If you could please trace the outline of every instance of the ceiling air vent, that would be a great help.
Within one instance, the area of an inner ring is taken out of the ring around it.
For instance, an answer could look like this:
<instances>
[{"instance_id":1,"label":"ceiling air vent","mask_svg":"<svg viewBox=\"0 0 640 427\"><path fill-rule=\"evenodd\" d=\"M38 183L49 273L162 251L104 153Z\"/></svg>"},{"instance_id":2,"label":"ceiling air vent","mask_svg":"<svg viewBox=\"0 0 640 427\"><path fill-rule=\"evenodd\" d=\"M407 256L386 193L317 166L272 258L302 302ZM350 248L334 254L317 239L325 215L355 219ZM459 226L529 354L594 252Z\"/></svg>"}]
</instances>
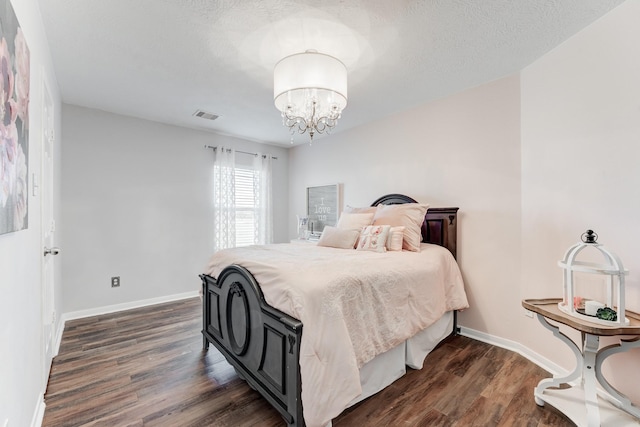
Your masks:
<instances>
[{"instance_id":1,"label":"ceiling air vent","mask_svg":"<svg viewBox=\"0 0 640 427\"><path fill-rule=\"evenodd\" d=\"M220 116L215 114L206 112L201 110L196 110L196 111L193 115L193 116L209 120L215 120Z\"/></svg>"}]
</instances>

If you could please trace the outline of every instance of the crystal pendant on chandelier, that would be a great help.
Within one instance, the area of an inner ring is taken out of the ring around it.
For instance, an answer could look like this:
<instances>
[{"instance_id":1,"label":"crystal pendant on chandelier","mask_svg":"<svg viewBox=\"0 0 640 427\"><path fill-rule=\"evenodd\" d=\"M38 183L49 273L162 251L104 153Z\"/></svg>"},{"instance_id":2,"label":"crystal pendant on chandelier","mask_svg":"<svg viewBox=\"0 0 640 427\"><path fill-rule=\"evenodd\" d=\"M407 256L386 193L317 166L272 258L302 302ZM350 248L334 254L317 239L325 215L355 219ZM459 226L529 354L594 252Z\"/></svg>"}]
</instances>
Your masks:
<instances>
[{"instance_id":1,"label":"crystal pendant on chandelier","mask_svg":"<svg viewBox=\"0 0 640 427\"><path fill-rule=\"evenodd\" d=\"M328 133L336 126L341 114L347 103L347 73L345 65L335 58L315 51L308 51L286 57L276 64L274 71L274 101L283 118L283 124L289 128L292 135L296 132L300 134L309 133L311 143L316 133Z\"/></svg>"}]
</instances>

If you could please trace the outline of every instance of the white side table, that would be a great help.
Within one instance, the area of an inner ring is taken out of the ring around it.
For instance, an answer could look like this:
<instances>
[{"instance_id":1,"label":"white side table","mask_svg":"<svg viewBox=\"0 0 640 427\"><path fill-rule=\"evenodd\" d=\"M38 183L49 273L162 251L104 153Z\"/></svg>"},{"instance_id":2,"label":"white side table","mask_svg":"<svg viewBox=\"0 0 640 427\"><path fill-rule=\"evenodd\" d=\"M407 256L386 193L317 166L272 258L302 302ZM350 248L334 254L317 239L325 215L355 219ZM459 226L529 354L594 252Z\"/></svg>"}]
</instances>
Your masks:
<instances>
[{"instance_id":1,"label":"white side table","mask_svg":"<svg viewBox=\"0 0 640 427\"><path fill-rule=\"evenodd\" d=\"M569 346L576 358L576 368L566 376L543 379L534 390L535 402L540 406L548 403L562 412L579 426L597 427L632 426L640 426L640 408L636 406L625 396L608 383L602 373L602 365L605 359L613 354L620 353L633 348L640 348L640 316L632 312L625 312L630 320L629 326L614 325L609 327L587 321L569 315L558 308L559 299L550 299L534 300L522 300L523 307L535 313L541 324L555 336ZM559 330L559 326L551 325L548 320L562 323L582 333L582 344L581 348ZM599 349L599 336L636 336L630 339L621 338L619 343ZM555 389L562 384L567 384L579 380L577 385L564 389Z\"/></svg>"}]
</instances>

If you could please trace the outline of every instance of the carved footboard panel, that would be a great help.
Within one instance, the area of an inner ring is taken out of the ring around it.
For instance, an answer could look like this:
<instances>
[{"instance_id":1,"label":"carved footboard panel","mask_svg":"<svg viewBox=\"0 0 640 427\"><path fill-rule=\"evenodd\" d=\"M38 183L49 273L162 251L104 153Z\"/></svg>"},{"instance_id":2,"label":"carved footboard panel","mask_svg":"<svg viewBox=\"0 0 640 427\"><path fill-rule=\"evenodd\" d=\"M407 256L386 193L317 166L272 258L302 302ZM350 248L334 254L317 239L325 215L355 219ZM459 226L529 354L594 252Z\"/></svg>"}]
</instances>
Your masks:
<instances>
[{"instance_id":1,"label":"carved footboard panel","mask_svg":"<svg viewBox=\"0 0 640 427\"><path fill-rule=\"evenodd\" d=\"M206 350L211 342L247 382L264 396L281 414L288 424L296 426L303 426L302 405L300 401L300 379L299 356L302 325L300 321L269 306L265 301L262 292L250 272L241 266L233 265L224 269L216 280L209 275L201 275L203 287L203 344Z\"/></svg>"}]
</instances>

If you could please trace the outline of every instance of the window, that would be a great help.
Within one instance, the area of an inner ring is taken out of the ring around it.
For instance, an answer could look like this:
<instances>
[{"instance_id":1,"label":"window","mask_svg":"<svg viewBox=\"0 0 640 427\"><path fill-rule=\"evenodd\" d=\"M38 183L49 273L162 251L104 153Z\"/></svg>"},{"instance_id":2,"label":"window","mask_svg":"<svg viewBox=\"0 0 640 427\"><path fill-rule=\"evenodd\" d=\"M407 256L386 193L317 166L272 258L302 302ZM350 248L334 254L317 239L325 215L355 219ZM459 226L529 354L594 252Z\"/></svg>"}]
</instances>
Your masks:
<instances>
[{"instance_id":1,"label":"window","mask_svg":"<svg viewBox=\"0 0 640 427\"><path fill-rule=\"evenodd\" d=\"M255 232L257 219L255 187L260 185L259 180L259 176L254 170L236 167L235 172L235 247L252 245L256 243ZM258 182L254 186L254 179Z\"/></svg>"},{"instance_id":2,"label":"window","mask_svg":"<svg viewBox=\"0 0 640 427\"><path fill-rule=\"evenodd\" d=\"M243 153L251 156L236 160L234 150L221 148L217 150L213 171L214 233L214 250L257 244L272 243L271 184L271 156L259 154Z\"/></svg>"}]
</instances>

